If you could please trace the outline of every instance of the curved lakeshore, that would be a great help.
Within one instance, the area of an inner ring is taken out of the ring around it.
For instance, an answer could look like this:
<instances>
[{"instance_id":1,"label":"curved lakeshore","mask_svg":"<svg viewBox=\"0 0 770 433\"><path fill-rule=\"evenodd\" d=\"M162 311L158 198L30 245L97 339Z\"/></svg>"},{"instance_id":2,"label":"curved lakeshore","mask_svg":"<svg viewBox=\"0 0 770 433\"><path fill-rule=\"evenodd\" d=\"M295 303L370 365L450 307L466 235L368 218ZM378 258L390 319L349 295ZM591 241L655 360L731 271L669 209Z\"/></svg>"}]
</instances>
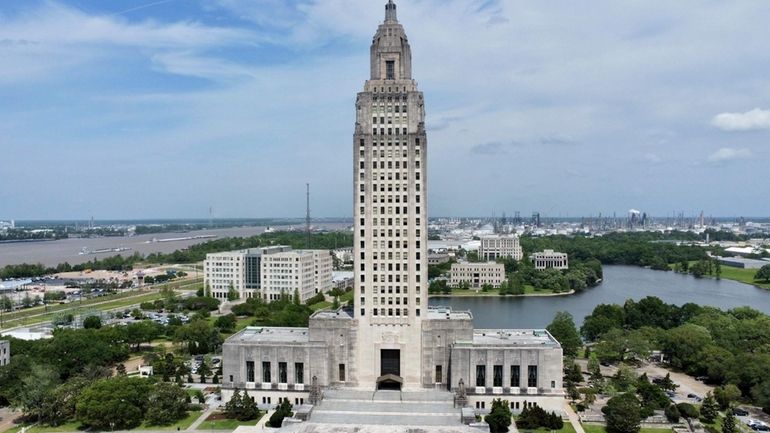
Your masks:
<instances>
[{"instance_id":1,"label":"curved lakeshore","mask_svg":"<svg viewBox=\"0 0 770 433\"><path fill-rule=\"evenodd\" d=\"M566 296L501 296L497 295L469 296L436 296L430 298L430 306L449 306L458 310L469 310L473 313L475 326L482 328L527 328L548 326L557 311L568 311L573 315L577 326L581 325L584 317L592 312L596 305L613 303L622 304L628 299L638 300L647 296L655 296L667 303L677 304L694 303L725 309L747 306L770 314L770 291L751 285L727 279L718 280L707 278L697 279L691 276L671 272L657 271L631 266L604 266L604 280L600 285Z\"/></svg>"}]
</instances>

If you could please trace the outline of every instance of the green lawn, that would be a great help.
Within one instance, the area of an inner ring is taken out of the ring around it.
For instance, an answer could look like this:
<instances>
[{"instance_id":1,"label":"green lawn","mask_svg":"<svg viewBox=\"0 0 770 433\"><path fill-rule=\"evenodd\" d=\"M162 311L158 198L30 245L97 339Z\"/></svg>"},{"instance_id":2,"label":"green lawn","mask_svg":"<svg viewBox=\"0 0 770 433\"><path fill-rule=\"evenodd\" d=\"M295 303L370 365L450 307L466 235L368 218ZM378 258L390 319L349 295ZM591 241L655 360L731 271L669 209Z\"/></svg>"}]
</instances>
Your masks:
<instances>
[{"instance_id":1,"label":"green lawn","mask_svg":"<svg viewBox=\"0 0 770 433\"><path fill-rule=\"evenodd\" d=\"M134 430L140 431L143 430L177 430L177 428L180 430L185 430L202 415L202 411L190 411L186 417L179 421L173 424L165 426L161 426L147 425L145 422Z\"/></svg>"},{"instance_id":2,"label":"green lawn","mask_svg":"<svg viewBox=\"0 0 770 433\"><path fill-rule=\"evenodd\" d=\"M146 430L177 430L177 426L180 430L184 430L187 428L201 415L202 411L193 411L188 413L188 416L174 424L166 426L151 426L143 424L136 428L137 431ZM38 425L28 428L27 433L53 433L77 431L83 429L79 421L73 421L56 427L42 426L38 426ZM4 433L17 433L21 430L22 426L18 426L5 431Z\"/></svg>"},{"instance_id":3,"label":"green lawn","mask_svg":"<svg viewBox=\"0 0 770 433\"><path fill-rule=\"evenodd\" d=\"M749 269L737 268L724 265L721 265L721 278L732 280L752 285L766 289L770 289L770 282L760 282L753 279L758 269ZM670 264L669 266L672 270L675 269L676 264ZM714 278L716 277L707 275L703 278ZM691 261L690 265L698 262L695 261Z\"/></svg>"},{"instance_id":4,"label":"green lawn","mask_svg":"<svg viewBox=\"0 0 770 433\"><path fill-rule=\"evenodd\" d=\"M770 289L770 283L761 283L753 279L757 271L756 269L745 269L730 267L722 265L721 268L722 273L721 278L733 280L759 286L766 289Z\"/></svg>"},{"instance_id":5,"label":"green lawn","mask_svg":"<svg viewBox=\"0 0 770 433\"><path fill-rule=\"evenodd\" d=\"M56 427L43 426L37 425L27 428L27 433L50 433L63 432L76 431L81 429L81 425L80 422L75 421L66 423ZM5 433L16 433L21 430L22 426L17 426L12 428L5 431Z\"/></svg>"},{"instance_id":6,"label":"green lawn","mask_svg":"<svg viewBox=\"0 0 770 433\"><path fill-rule=\"evenodd\" d=\"M525 433L533 432L536 433L576 433L575 429L569 421L565 421L563 429L557 430L551 430L543 427L535 430L519 429L520 432Z\"/></svg>"},{"instance_id":7,"label":"green lawn","mask_svg":"<svg viewBox=\"0 0 770 433\"><path fill-rule=\"evenodd\" d=\"M313 311L317 311L322 309L331 307L333 303L325 301L324 301L314 304L310 305L310 307Z\"/></svg>"},{"instance_id":8,"label":"green lawn","mask_svg":"<svg viewBox=\"0 0 770 433\"><path fill-rule=\"evenodd\" d=\"M261 411L257 419L248 421L240 421L232 419L228 419L206 420L199 425L198 430L227 430L232 431L237 427L243 425L255 425L264 414Z\"/></svg>"},{"instance_id":9,"label":"green lawn","mask_svg":"<svg viewBox=\"0 0 770 433\"><path fill-rule=\"evenodd\" d=\"M606 433L606 429L604 425L590 424L583 424L583 427L586 433ZM639 433L672 433L672 428L645 428L641 428Z\"/></svg>"}]
</instances>

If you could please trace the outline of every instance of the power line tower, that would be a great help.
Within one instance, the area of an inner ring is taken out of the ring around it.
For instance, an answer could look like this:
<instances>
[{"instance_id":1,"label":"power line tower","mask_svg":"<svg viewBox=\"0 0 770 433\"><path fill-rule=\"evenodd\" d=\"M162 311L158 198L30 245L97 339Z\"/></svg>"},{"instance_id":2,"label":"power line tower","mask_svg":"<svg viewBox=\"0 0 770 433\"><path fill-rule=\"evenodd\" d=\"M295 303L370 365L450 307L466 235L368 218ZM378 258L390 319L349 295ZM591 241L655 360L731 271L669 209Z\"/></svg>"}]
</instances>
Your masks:
<instances>
[{"instance_id":1,"label":"power line tower","mask_svg":"<svg viewBox=\"0 0 770 433\"><path fill-rule=\"evenodd\" d=\"M310 190L309 183L306 183L306 222L305 220L306 226L305 228L306 232L306 249L310 248L311 239L310 224Z\"/></svg>"}]
</instances>

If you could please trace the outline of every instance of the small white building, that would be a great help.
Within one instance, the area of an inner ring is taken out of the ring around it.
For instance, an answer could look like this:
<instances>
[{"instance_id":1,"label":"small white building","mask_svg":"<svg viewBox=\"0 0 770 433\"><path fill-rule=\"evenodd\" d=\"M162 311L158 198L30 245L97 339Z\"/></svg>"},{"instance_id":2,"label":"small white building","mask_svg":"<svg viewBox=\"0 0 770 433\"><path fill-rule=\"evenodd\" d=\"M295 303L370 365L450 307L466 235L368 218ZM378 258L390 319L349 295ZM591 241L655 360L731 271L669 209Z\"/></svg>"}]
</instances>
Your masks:
<instances>
[{"instance_id":1,"label":"small white building","mask_svg":"<svg viewBox=\"0 0 770 433\"><path fill-rule=\"evenodd\" d=\"M564 269L568 269L568 255L565 253L557 252L547 249L541 252L532 253L531 259L536 269L543 270L550 268L562 270Z\"/></svg>"},{"instance_id":2,"label":"small white building","mask_svg":"<svg viewBox=\"0 0 770 433\"><path fill-rule=\"evenodd\" d=\"M490 262L470 263L472 262L462 262L458 263L453 263L450 270L450 281L449 283L451 287L458 287L464 283L468 283L471 288L480 288L485 285L490 285L495 288L499 288L505 279L505 270L504 265L500 263Z\"/></svg>"}]
</instances>

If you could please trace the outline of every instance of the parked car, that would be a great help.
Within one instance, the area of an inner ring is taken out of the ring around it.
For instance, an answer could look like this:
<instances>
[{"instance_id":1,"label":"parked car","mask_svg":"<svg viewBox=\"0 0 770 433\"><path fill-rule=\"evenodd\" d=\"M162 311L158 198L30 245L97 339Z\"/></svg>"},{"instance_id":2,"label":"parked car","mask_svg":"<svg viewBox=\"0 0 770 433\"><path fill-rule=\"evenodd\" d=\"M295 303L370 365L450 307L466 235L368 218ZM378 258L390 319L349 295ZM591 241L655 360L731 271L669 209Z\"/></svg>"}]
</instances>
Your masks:
<instances>
[{"instance_id":1,"label":"parked car","mask_svg":"<svg viewBox=\"0 0 770 433\"><path fill-rule=\"evenodd\" d=\"M739 416L748 416L749 414L749 412L747 410L739 408L734 408L733 411L734 415Z\"/></svg>"},{"instance_id":2,"label":"parked car","mask_svg":"<svg viewBox=\"0 0 770 433\"><path fill-rule=\"evenodd\" d=\"M698 396L696 394L690 393L686 395L688 396L686 397L691 398L697 398Z\"/></svg>"},{"instance_id":3,"label":"parked car","mask_svg":"<svg viewBox=\"0 0 770 433\"><path fill-rule=\"evenodd\" d=\"M700 376L696 377L696 380L704 382L708 380L708 376Z\"/></svg>"}]
</instances>

